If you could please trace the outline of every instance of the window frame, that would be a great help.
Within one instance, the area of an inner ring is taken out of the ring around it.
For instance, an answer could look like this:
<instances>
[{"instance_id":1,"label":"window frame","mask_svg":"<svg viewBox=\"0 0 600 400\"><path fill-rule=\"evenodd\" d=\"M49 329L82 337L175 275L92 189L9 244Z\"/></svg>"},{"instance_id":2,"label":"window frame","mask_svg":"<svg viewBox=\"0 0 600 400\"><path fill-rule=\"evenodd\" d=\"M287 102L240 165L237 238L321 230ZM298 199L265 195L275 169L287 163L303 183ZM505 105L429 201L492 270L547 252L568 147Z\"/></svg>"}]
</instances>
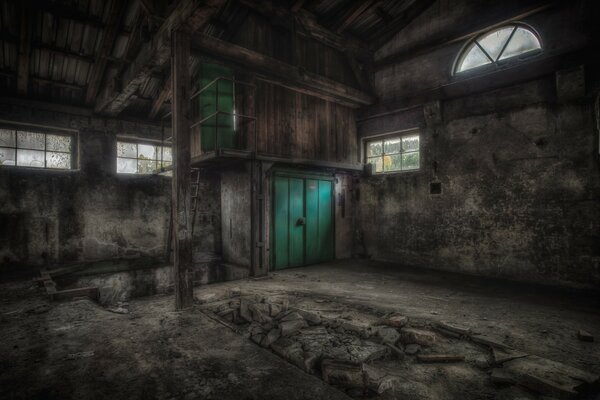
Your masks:
<instances>
[{"instance_id":1,"label":"window frame","mask_svg":"<svg viewBox=\"0 0 600 400\"><path fill-rule=\"evenodd\" d=\"M138 176L161 175L161 173L166 171L166 169L174 164L172 160L173 156L172 145L166 145L160 140L147 139L118 136L117 135L115 143L115 172L117 175L130 176ZM157 164L157 168L149 173L143 173L137 172L139 169L138 161L143 159L139 158L139 145L147 145L156 146L157 152L160 152L160 156L157 154L157 158L153 159ZM136 157L118 156L118 147L119 143L127 143L136 145ZM118 159L123 159L136 160L136 172L118 172ZM169 165L165 167L163 164L165 163L164 156L162 149L164 147L171 148L171 161L165 161L169 163Z\"/></svg>"},{"instance_id":2,"label":"window frame","mask_svg":"<svg viewBox=\"0 0 600 400\"><path fill-rule=\"evenodd\" d=\"M541 55L544 51L545 46L538 31L528 24L519 21L515 21L491 28L483 32L477 33L470 39L466 41L460 49L452 65L451 74L453 77L458 79L474 75L501 70L507 66L526 62ZM462 71L457 71L463 58L467 56L466 51L473 43L480 48L487 58L491 59L487 52L477 41L489 34L503 29L509 27L514 28L495 61ZM520 27L528 31L536 37L541 48L528 51L524 53L501 60L499 59L502 55L516 31Z\"/></svg>"},{"instance_id":3,"label":"window frame","mask_svg":"<svg viewBox=\"0 0 600 400\"><path fill-rule=\"evenodd\" d=\"M367 147L369 143L380 141L382 142L382 152L381 156L374 156L377 157L384 157L384 140L392 138L398 138L401 142L403 138L411 136L418 136L419 140L419 146L417 151L406 152L402 151L392 154L393 155L409 153L419 153L419 164L418 168L394 170L392 171L385 171L377 172L373 168L373 176L385 175L402 174L421 172L423 163L422 160L422 140L421 129L417 128L410 128L401 130L389 132L363 137L361 146L362 160L364 165L369 165L368 159L374 157L369 157Z\"/></svg>"},{"instance_id":4,"label":"window frame","mask_svg":"<svg viewBox=\"0 0 600 400\"><path fill-rule=\"evenodd\" d=\"M11 130L15 131L15 141L14 146L9 146L1 145L0 148L13 149L15 153L15 164L0 164L0 168L11 168L41 171L52 171L62 173L75 171L79 171L79 131L68 129L46 127L33 124L16 124L1 124L0 129ZM28 165L18 165L18 150L26 150L44 152L44 166L39 167ZM37 149L26 147L19 147L18 132L26 132L44 135L44 149ZM47 135L58 136L65 136L71 138L70 147L70 151L48 150L47 147L48 142ZM56 168L48 167L47 153L61 153L70 155L70 164L69 168Z\"/></svg>"}]
</instances>

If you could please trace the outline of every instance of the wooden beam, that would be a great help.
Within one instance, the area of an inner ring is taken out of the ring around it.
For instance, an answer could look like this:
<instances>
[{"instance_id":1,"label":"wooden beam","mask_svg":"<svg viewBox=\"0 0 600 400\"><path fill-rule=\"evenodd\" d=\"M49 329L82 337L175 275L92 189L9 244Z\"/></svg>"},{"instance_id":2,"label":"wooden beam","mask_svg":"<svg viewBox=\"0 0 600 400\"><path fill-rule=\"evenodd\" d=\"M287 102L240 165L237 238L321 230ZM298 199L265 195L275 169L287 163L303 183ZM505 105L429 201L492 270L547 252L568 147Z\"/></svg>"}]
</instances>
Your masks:
<instances>
[{"instance_id":1,"label":"wooden beam","mask_svg":"<svg viewBox=\"0 0 600 400\"><path fill-rule=\"evenodd\" d=\"M174 256L174 274L176 309L179 310L193 306L192 261L191 212L190 181L191 160L190 141L190 116L191 108L190 91L191 83L189 66L190 44L190 35L188 31L177 29L172 34L171 76L173 99L172 105L173 121L173 160L174 168L172 180L172 205Z\"/></svg>"},{"instance_id":2,"label":"wooden beam","mask_svg":"<svg viewBox=\"0 0 600 400\"><path fill-rule=\"evenodd\" d=\"M132 63L115 79L107 83L103 89L96 103L95 112L103 112L109 115L118 115L130 102L131 96L149 79L151 75L164 69L164 65L169 61L170 53L170 33L175 29L181 29L192 33L203 27L225 2L225 0L206 0L202 2L195 0L181 0L165 20L151 41L142 46Z\"/></svg>"},{"instance_id":3,"label":"wooden beam","mask_svg":"<svg viewBox=\"0 0 600 400\"><path fill-rule=\"evenodd\" d=\"M291 9L292 12L298 12L303 7L306 2L306 0L296 0L292 6Z\"/></svg>"},{"instance_id":4,"label":"wooden beam","mask_svg":"<svg viewBox=\"0 0 600 400\"><path fill-rule=\"evenodd\" d=\"M357 54L361 57L369 58L372 57L372 52L369 46L365 43L357 39L348 36L344 36L331 31L319 24L315 16L306 10L302 9L295 13L291 12L287 9L278 5L274 2L264 0L260 1L244 0L239 0L241 4L258 13L268 18L285 19L291 22L294 18L299 22L302 28L298 30L298 33L344 52L346 51Z\"/></svg>"},{"instance_id":5,"label":"wooden beam","mask_svg":"<svg viewBox=\"0 0 600 400\"><path fill-rule=\"evenodd\" d=\"M280 85L299 92L351 107L357 107L374 103L373 96L357 89L307 71L257 52L204 34L195 34L192 40L192 51L201 56L207 56L227 62L233 63L245 69L259 74L259 79Z\"/></svg>"},{"instance_id":6,"label":"wooden beam","mask_svg":"<svg viewBox=\"0 0 600 400\"><path fill-rule=\"evenodd\" d=\"M31 49L31 39L32 35L31 22L31 15L32 11L28 2L21 3L20 28L20 35L17 72L17 92L21 95L26 95L28 91L29 79L29 72Z\"/></svg>"},{"instance_id":7,"label":"wooden beam","mask_svg":"<svg viewBox=\"0 0 600 400\"><path fill-rule=\"evenodd\" d=\"M107 64L118 35L121 20L125 12L126 6L126 2L120 1L115 1L112 4L108 21L103 32L101 45L96 61L92 67L89 76L85 99L86 104L91 105L94 101L98 93Z\"/></svg>"},{"instance_id":8,"label":"wooden beam","mask_svg":"<svg viewBox=\"0 0 600 400\"><path fill-rule=\"evenodd\" d=\"M406 8L396 17L384 26L384 28L376 31L370 35L371 39L370 41L374 43L374 48L380 48L402 30L410 23L430 7L436 0L413 0L412 4Z\"/></svg>"},{"instance_id":9,"label":"wooden beam","mask_svg":"<svg viewBox=\"0 0 600 400\"><path fill-rule=\"evenodd\" d=\"M150 111L148 117L152 119L156 118L165 101L170 97L171 93L172 79L170 73L163 83L163 87L156 98L153 103Z\"/></svg>"},{"instance_id":10,"label":"wooden beam","mask_svg":"<svg viewBox=\"0 0 600 400\"><path fill-rule=\"evenodd\" d=\"M340 21L336 24L337 28L335 29L338 34L341 33L349 27L352 23L372 6L375 0L355 0L353 5L344 13Z\"/></svg>"},{"instance_id":11,"label":"wooden beam","mask_svg":"<svg viewBox=\"0 0 600 400\"><path fill-rule=\"evenodd\" d=\"M494 28L516 20L520 20L539 13L559 4L559 2L555 1L549 3L546 1L527 1L530 7L521 12L516 13L512 9L500 6L498 11L492 12L493 16L486 18L482 16L479 18L468 18L465 24L457 24L452 29L433 36L428 40L415 46L407 47L402 50L374 63L374 70L382 69L394 64L434 51L447 45L467 39Z\"/></svg>"}]
</instances>

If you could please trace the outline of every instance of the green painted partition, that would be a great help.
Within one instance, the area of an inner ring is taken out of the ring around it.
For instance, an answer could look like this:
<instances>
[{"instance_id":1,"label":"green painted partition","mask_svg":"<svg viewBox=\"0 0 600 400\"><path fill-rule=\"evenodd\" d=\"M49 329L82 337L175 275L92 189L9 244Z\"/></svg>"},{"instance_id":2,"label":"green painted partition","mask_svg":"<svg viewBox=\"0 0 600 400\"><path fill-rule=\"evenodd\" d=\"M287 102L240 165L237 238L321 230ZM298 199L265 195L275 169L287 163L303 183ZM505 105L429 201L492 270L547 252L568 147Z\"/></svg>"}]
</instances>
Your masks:
<instances>
[{"instance_id":1,"label":"green painted partition","mask_svg":"<svg viewBox=\"0 0 600 400\"><path fill-rule=\"evenodd\" d=\"M334 223L333 182L327 179L320 179L311 177L281 176L276 175L273 182L273 233L274 265L276 269L326 262L334 258Z\"/></svg>"},{"instance_id":2,"label":"green painted partition","mask_svg":"<svg viewBox=\"0 0 600 400\"><path fill-rule=\"evenodd\" d=\"M219 77L225 77L233 79L233 70L220 65L202 63L199 68L200 88L205 88L208 84L212 84L198 95L199 119L201 120L214 114L218 111L230 113L234 113L234 85L232 81L226 80L220 80L213 83L214 80ZM231 115L221 114L217 114L210 118L201 125L201 141L202 151L210 151L215 149L215 139L218 138L218 147L232 149L236 148L234 120Z\"/></svg>"}]
</instances>

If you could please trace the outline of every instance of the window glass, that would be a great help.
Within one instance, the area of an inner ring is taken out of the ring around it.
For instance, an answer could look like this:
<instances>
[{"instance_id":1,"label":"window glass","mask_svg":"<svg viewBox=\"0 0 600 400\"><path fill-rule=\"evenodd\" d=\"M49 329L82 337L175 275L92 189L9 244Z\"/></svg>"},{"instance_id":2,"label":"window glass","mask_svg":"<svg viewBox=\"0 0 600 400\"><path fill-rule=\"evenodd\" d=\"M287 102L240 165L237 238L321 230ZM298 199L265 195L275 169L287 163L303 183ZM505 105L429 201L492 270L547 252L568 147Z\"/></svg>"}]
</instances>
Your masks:
<instances>
[{"instance_id":1,"label":"window glass","mask_svg":"<svg viewBox=\"0 0 600 400\"><path fill-rule=\"evenodd\" d=\"M73 168L73 136L66 134L54 134L39 132L34 132L29 130L7 129L0 129L0 165L7 165L40 168L65 169L69 169Z\"/></svg>"},{"instance_id":2,"label":"window glass","mask_svg":"<svg viewBox=\"0 0 600 400\"><path fill-rule=\"evenodd\" d=\"M171 148L166 146L162 146L146 143L141 143L117 141L117 173L136 174L148 174L157 173L160 168L169 167L172 163L172 155Z\"/></svg>"},{"instance_id":3,"label":"window glass","mask_svg":"<svg viewBox=\"0 0 600 400\"><path fill-rule=\"evenodd\" d=\"M366 163L373 164L375 173L386 173L400 171L417 169L420 167L419 146L419 135L412 134L404 135L399 134L382 139L375 139L366 142Z\"/></svg>"},{"instance_id":4,"label":"window glass","mask_svg":"<svg viewBox=\"0 0 600 400\"><path fill-rule=\"evenodd\" d=\"M520 55L530 51L542 48L536 36L529 31L519 27L513 35L506 48L500 57L500 60L502 60Z\"/></svg>"},{"instance_id":5,"label":"window glass","mask_svg":"<svg viewBox=\"0 0 600 400\"><path fill-rule=\"evenodd\" d=\"M468 46L463 51L461 55L455 72L458 73L503 60L541 49L541 45L537 36L530 30L524 26L514 25L509 25L485 34L477 38Z\"/></svg>"},{"instance_id":6,"label":"window glass","mask_svg":"<svg viewBox=\"0 0 600 400\"><path fill-rule=\"evenodd\" d=\"M480 45L494 61L497 59L504 46L514 29L515 28L511 26L494 31L477 40Z\"/></svg>"},{"instance_id":7,"label":"window glass","mask_svg":"<svg viewBox=\"0 0 600 400\"><path fill-rule=\"evenodd\" d=\"M476 43L470 45L469 49L466 53L457 71L460 72L478 67L492 62L490 60Z\"/></svg>"}]
</instances>

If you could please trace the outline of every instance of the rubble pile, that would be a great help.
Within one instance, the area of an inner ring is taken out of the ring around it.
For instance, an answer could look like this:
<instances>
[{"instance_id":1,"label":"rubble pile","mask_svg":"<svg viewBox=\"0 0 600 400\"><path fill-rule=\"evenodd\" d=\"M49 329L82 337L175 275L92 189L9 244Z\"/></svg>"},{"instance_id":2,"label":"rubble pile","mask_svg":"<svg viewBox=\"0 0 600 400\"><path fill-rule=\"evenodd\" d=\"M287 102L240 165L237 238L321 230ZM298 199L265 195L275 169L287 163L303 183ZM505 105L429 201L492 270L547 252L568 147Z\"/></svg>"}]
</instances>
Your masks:
<instances>
[{"instance_id":1,"label":"rubble pile","mask_svg":"<svg viewBox=\"0 0 600 400\"><path fill-rule=\"evenodd\" d=\"M210 293L196 300L222 320L243 328L251 341L272 351L287 361L308 373L320 375L325 382L343 389L355 397L362 397L368 392L382 394L388 391L401 392L407 383L401 373L395 374L386 362L393 361L396 369L415 362L422 365L472 362L484 377L487 372L492 383L500 386L525 388L540 395L562 398L574 398L596 387L598 383L598 376L555 362L514 350L495 338L489 337L452 323L441 322L431 325L412 326L407 317L395 312L369 322L341 313L327 313L291 305L288 295L263 296L256 294L244 296L238 288L220 294ZM465 349L461 344L471 343L478 349L476 359L472 355L457 354L457 349Z\"/></svg>"}]
</instances>

